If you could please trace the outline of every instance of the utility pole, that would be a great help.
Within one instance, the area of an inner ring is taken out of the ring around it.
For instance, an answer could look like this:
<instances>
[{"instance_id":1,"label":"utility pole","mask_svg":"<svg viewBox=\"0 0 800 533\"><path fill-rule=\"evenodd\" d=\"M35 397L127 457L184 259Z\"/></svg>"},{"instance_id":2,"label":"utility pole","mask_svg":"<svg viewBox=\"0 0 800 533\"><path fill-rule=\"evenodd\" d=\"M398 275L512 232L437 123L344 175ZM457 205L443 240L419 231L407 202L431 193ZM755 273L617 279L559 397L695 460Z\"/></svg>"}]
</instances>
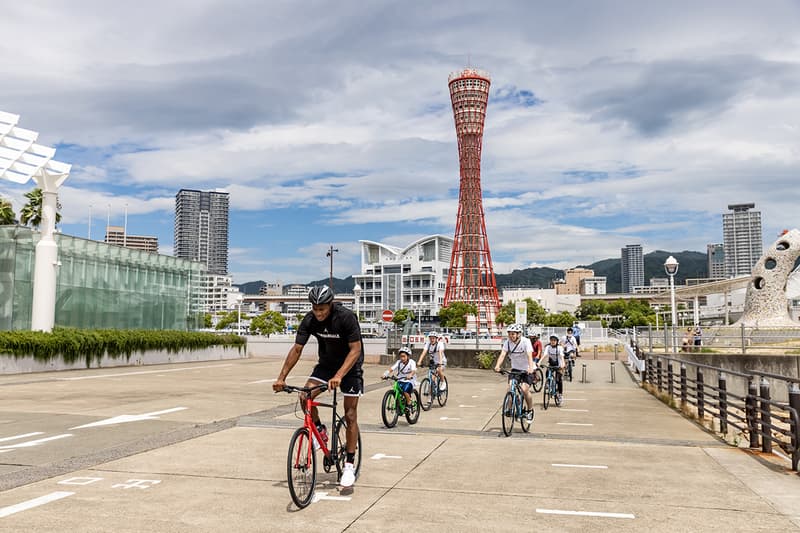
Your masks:
<instances>
[{"instance_id":1,"label":"utility pole","mask_svg":"<svg viewBox=\"0 0 800 533\"><path fill-rule=\"evenodd\" d=\"M329 287L335 292L333 282L333 253L340 251L331 245L326 255L328 257L330 257L330 266L329 283Z\"/></svg>"}]
</instances>

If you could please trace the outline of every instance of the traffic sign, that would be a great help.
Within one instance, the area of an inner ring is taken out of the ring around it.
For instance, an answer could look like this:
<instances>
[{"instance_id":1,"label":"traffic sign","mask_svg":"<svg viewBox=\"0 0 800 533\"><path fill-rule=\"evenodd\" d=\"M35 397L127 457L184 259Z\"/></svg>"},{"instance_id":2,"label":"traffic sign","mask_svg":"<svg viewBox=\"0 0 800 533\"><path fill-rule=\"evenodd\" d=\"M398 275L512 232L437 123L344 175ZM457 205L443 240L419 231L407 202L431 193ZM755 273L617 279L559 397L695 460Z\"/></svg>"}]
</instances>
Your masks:
<instances>
[{"instance_id":1,"label":"traffic sign","mask_svg":"<svg viewBox=\"0 0 800 533\"><path fill-rule=\"evenodd\" d=\"M394 316L394 315L393 311L389 310L384 310L382 313L382 317L383 321L387 322L391 322L393 320Z\"/></svg>"}]
</instances>

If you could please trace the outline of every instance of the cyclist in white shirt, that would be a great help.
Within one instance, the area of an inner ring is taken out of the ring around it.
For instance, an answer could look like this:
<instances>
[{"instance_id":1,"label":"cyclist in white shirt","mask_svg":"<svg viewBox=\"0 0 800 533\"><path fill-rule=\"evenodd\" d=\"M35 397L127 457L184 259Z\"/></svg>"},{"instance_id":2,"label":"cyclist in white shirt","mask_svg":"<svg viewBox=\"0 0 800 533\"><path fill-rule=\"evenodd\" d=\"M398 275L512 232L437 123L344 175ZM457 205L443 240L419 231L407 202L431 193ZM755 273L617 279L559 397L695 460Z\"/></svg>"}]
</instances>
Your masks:
<instances>
[{"instance_id":1,"label":"cyclist in white shirt","mask_svg":"<svg viewBox=\"0 0 800 533\"><path fill-rule=\"evenodd\" d=\"M442 391L446 389L446 383L444 380L444 367L446 367L445 344L444 340L440 338L437 332L431 331L428 335L428 340L425 344L416 364L421 367L426 354L430 356L432 361L436 366L436 372L440 379L441 387Z\"/></svg>"},{"instance_id":2,"label":"cyclist in white shirt","mask_svg":"<svg viewBox=\"0 0 800 533\"><path fill-rule=\"evenodd\" d=\"M556 372L556 376L557 388L559 396L563 396L563 380L562 375L566 365L563 346L559 345L559 339L556 335L551 335L549 344L544 347L542 357L540 361L540 366L547 368L548 366L557 367Z\"/></svg>"},{"instance_id":3,"label":"cyclist in white shirt","mask_svg":"<svg viewBox=\"0 0 800 533\"><path fill-rule=\"evenodd\" d=\"M577 355L578 347L578 342L576 338L573 333L573 329L570 327L568 327L566 336L562 339L562 344L564 351L565 357L574 359Z\"/></svg>"},{"instance_id":4,"label":"cyclist in white shirt","mask_svg":"<svg viewBox=\"0 0 800 533\"><path fill-rule=\"evenodd\" d=\"M533 350L530 340L522 335L522 327L519 323L508 326L507 332L508 338L503 342L500 354L494 368L495 372L499 372L507 354L511 362L511 367L513 372L522 372L523 374L517 378L520 382L525 399L527 408L524 413L528 420L533 420L533 400L530 388L533 382L533 378L532 373L534 368L533 357L532 358ZM508 377L510 383L511 376Z\"/></svg>"},{"instance_id":5,"label":"cyclist in white shirt","mask_svg":"<svg viewBox=\"0 0 800 533\"><path fill-rule=\"evenodd\" d=\"M391 373L395 373L398 378L398 384L404 395L407 406L411 406L412 402L411 392L417 386L416 377L416 371L417 367L415 361L410 358L411 354L411 349L403 345L398 352L400 359L393 364L390 369L384 372L384 378L388 378Z\"/></svg>"}]
</instances>

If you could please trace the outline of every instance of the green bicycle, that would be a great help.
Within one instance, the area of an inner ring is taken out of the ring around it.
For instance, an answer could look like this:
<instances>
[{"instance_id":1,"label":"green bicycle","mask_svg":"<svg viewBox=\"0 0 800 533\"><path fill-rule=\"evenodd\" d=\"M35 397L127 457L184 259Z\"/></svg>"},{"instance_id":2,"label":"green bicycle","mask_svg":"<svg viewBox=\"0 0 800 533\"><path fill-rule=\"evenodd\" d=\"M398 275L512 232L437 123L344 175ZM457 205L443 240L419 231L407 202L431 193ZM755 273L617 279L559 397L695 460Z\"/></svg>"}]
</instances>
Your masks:
<instances>
[{"instance_id":1,"label":"green bicycle","mask_svg":"<svg viewBox=\"0 0 800 533\"><path fill-rule=\"evenodd\" d=\"M409 424L413 425L418 421L420 412L420 397L419 392L415 389L411 390L412 400L410 405L407 404L404 394L399 385L397 376L392 376L381 379L390 379L394 381L392 388L385 393L382 402L382 409L381 413L383 422L388 429L396 426L400 413L404 413Z\"/></svg>"}]
</instances>

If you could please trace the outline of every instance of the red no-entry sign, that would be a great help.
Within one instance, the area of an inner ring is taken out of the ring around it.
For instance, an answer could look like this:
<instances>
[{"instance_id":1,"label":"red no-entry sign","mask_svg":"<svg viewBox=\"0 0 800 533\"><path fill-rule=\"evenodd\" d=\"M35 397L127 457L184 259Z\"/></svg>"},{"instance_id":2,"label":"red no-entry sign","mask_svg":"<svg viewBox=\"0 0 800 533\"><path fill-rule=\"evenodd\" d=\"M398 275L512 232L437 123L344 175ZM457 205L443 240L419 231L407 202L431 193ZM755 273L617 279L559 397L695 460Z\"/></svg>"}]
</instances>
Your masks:
<instances>
[{"instance_id":1,"label":"red no-entry sign","mask_svg":"<svg viewBox=\"0 0 800 533\"><path fill-rule=\"evenodd\" d=\"M382 317L383 321L387 322L391 322L393 319L394 315L393 311L389 310L384 310L382 313Z\"/></svg>"}]
</instances>

